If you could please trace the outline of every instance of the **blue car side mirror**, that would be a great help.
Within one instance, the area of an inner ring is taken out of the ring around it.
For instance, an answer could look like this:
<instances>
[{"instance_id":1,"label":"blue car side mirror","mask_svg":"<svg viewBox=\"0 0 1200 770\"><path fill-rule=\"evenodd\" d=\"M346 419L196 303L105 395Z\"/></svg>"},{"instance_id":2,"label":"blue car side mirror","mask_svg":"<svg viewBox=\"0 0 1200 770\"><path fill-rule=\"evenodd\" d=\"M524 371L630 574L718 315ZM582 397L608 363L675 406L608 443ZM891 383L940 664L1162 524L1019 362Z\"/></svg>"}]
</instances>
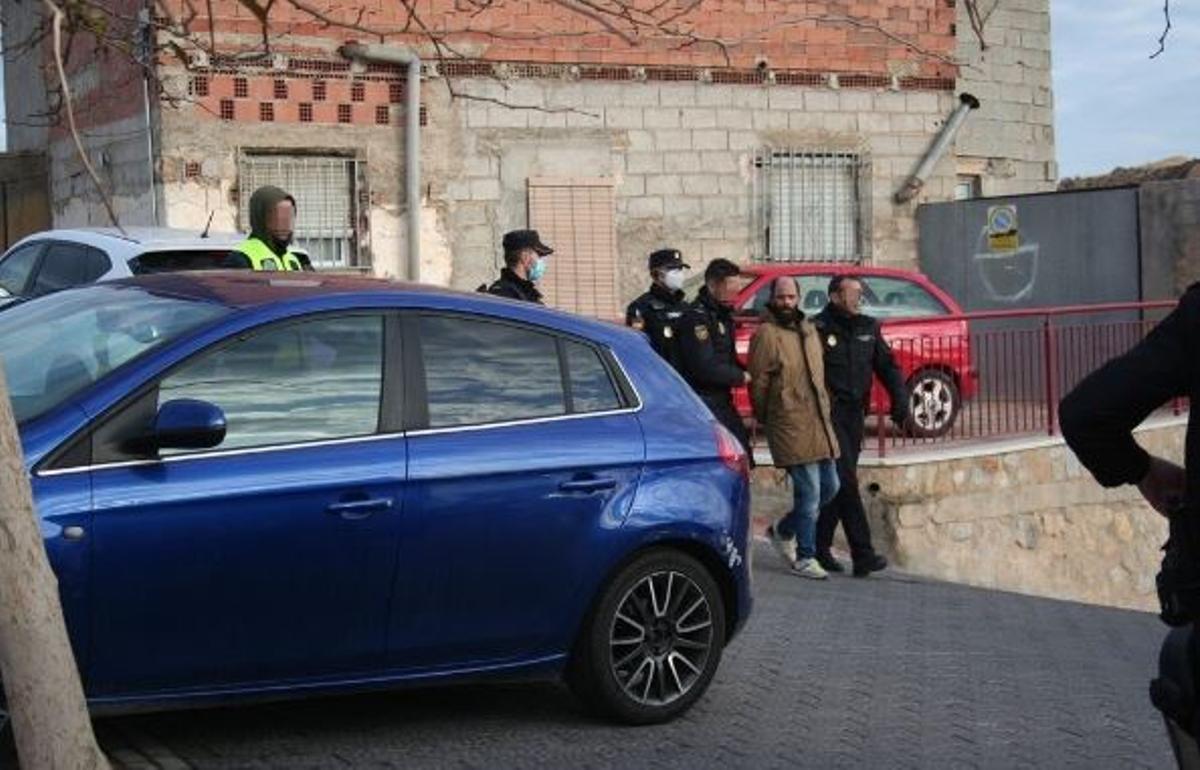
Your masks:
<instances>
[{"instance_id":1,"label":"blue car side mirror","mask_svg":"<svg viewBox=\"0 0 1200 770\"><path fill-rule=\"evenodd\" d=\"M227 426L224 412L217 406L205 401L194 399L179 399L166 402L159 409L155 422L153 438L157 448L191 449L201 449L215 447L224 440Z\"/></svg>"}]
</instances>

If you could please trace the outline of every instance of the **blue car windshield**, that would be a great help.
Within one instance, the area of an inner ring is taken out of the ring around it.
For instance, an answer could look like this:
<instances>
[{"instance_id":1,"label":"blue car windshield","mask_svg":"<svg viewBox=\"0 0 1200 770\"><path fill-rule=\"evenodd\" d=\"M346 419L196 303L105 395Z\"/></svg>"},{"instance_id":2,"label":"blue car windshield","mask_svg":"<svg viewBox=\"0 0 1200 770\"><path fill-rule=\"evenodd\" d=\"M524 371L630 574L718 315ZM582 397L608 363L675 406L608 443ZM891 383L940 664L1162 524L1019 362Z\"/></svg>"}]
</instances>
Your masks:
<instances>
[{"instance_id":1,"label":"blue car windshield","mask_svg":"<svg viewBox=\"0 0 1200 770\"><path fill-rule=\"evenodd\" d=\"M166 343L211 320L230 312L227 306L205 301L149 292L139 287L109 284L93 286L56 293L0 311L0 352L15 418L18 423L43 415L112 371L140 355Z\"/></svg>"}]
</instances>

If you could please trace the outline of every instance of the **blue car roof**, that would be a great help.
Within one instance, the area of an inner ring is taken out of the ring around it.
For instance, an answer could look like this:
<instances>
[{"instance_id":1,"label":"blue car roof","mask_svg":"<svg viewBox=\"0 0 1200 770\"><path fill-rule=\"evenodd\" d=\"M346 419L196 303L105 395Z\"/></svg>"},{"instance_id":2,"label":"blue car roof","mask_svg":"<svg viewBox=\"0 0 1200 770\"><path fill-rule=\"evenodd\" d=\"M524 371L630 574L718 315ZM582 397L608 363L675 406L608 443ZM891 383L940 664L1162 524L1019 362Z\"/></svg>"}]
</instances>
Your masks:
<instances>
[{"instance_id":1,"label":"blue car roof","mask_svg":"<svg viewBox=\"0 0 1200 770\"><path fill-rule=\"evenodd\" d=\"M361 276L307 272L295 273L230 270L163 273L139 276L112 282L110 286L127 285L188 299L217 303L236 309L255 310L278 306L321 306L327 300L340 297L343 301L357 298L367 301L383 299L389 304L471 312L483 312L516 320L547 325L566 331L612 342L640 338L639 334L622 326L579 316L529 303L512 300L477 292L465 292L432 285Z\"/></svg>"}]
</instances>

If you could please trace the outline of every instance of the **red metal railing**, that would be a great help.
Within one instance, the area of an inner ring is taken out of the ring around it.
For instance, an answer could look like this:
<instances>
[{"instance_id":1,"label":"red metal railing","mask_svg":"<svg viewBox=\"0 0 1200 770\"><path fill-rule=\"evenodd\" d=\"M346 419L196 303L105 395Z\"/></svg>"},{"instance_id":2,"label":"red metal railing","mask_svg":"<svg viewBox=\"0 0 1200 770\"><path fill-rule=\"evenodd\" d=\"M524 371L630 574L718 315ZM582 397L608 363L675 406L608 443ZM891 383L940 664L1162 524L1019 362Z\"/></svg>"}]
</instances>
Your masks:
<instances>
[{"instance_id":1,"label":"red metal railing","mask_svg":"<svg viewBox=\"0 0 1200 770\"><path fill-rule=\"evenodd\" d=\"M913 424L903 429L888 421L889 402L877 383L873 394L868 427L874 436L874 448L880 456L905 448L1024 435L1054 435L1058 429L1057 406L1059 399L1094 369L1135 346L1175 302L1143 302L1068 306L1033 310L991 311L918 319L886 320L883 331L910 387ZM1182 414L1188 406L1181 400L1165 406L1169 413Z\"/></svg>"}]
</instances>

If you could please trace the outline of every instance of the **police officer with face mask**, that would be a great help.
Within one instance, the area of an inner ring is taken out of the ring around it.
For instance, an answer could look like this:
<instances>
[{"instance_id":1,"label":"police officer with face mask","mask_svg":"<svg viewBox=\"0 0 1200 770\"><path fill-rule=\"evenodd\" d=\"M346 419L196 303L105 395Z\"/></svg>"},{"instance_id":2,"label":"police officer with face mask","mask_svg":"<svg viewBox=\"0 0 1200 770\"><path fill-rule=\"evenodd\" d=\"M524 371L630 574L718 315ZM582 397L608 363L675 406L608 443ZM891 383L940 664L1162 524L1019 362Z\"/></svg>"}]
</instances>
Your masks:
<instances>
[{"instance_id":1,"label":"police officer with face mask","mask_svg":"<svg viewBox=\"0 0 1200 770\"><path fill-rule=\"evenodd\" d=\"M627 308L625 321L627 325L642 331L647 335L652 346L666 361L678 368L677 323L687 310L682 284L689 266L684 263L680 251L673 249L661 249L649 255L649 270L652 281L650 289L631 303Z\"/></svg>"},{"instance_id":2,"label":"police officer with face mask","mask_svg":"<svg viewBox=\"0 0 1200 770\"><path fill-rule=\"evenodd\" d=\"M547 257L553 253L553 249L541 242L539 234L536 230L515 230L504 234L502 245L504 252L505 267L501 271L499 278L486 289L487 293L499 296L542 304L542 295L535 285L544 275L547 267Z\"/></svg>"}]
</instances>

